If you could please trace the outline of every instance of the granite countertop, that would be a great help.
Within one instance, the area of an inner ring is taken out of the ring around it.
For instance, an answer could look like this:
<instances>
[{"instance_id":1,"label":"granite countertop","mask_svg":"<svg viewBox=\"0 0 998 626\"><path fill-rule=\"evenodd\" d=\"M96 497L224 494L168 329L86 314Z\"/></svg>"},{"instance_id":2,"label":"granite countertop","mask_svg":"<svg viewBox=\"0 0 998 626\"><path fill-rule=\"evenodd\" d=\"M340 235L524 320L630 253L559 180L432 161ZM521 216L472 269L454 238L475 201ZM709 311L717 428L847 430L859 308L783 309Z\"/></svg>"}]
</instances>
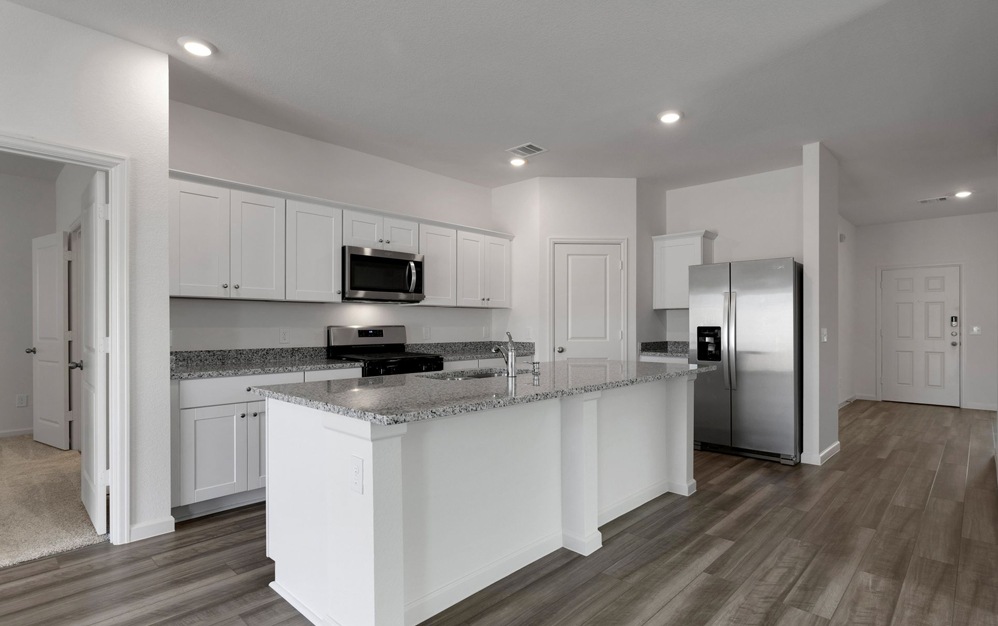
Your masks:
<instances>
[{"instance_id":1,"label":"granite countertop","mask_svg":"<svg viewBox=\"0 0 998 626\"><path fill-rule=\"evenodd\" d=\"M512 381L504 376L494 378L459 380L441 380L442 374L458 375L460 372L416 374L253 387L254 391L266 397L384 425L404 423L455 415L668 379L679 378L715 370L714 366L695 368L679 364L647 363L628 361L607 361L596 364L556 362L540 364L540 374L535 377L526 369Z\"/></svg>"},{"instance_id":2,"label":"granite countertop","mask_svg":"<svg viewBox=\"0 0 998 626\"><path fill-rule=\"evenodd\" d=\"M208 350L176 352L171 355L171 379L178 380L229 377L234 376L360 368L360 363L327 360L325 347L308 347L304 348L279 348L224 350ZM504 342L452 342L446 343L406 344L406 352L441 354L445 361L472 360L502 358L499 354L490 352L493 345L503 345ZM515 342L518 357L534 355L534 344L530 342Z\"/></svg>"},{"instance_id":3,"label":"granite countertop","mask_svg":"<svg viewBox=\"0 0 998 626\"><path fill-rule=\"evenodd\" d=\"M657 342L644 342L640 344L640 355L645 356L656 356L671 357L688 358L689 354L689 343L685 341L659 341Z\"/></svg>"}]
</instances>

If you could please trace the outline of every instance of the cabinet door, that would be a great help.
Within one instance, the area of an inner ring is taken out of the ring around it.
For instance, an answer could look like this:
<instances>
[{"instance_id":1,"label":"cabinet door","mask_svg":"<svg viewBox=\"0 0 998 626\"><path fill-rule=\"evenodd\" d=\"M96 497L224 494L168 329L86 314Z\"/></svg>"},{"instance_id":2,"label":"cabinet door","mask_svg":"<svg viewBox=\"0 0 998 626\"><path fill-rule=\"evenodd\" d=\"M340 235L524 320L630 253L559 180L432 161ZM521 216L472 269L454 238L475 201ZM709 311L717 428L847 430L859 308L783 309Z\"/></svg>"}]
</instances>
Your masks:
<instances>
[{"instance_id":1,"label":"cabinet door","mask_svg":"<svg viewBox=\"0 0 998 626\"><path fill-rule=\"evenodd\" d=\"M343 245L381 249L384 244L383 217L357 211L343 210Z\"/></svg>"},{"instance_id":2,"label":"cabinet door","mask_svg":"<svg viewBox=\"0 0 998 626\"><path fill-rule=\"evenodd\" d=\"M267 439L266 434L267 422L265 401L258 401L246 404L247 417L245 418L247 434L247 468L246 489L249 490L266 487L266 453Z\"/></svg>"},{"instance_id":3,"label":"cabinet door","mask_svg":"<svg viewBox=\"0 0 998 626\"><path fill-rule=\"evenodd\" d=\"M337 369L308 371L304 372L304 378L305 382L351 379L362 378L362 368L357 368L343 368Z\"/></svg>"},{"instance_id":4,"label":"cabinet door","mask_svg":"<svg viewBox=\"0 0 998 626\"><path fill-rule=\"evenodd\" d=\"M239 191L232 191L230 207L230 247L231 261L230 274L231 284L230 297L248 299L283 300L285 296L285 201L279 198Z\"/></svg>"},{"instance_id":5,"label":"cabinet door","mask_svg":"<svg viewBox=\"0 0 998 626\"><path fill-rule=\"evenodd\" d=\"M417 222L388 217L383 217L384 249L415 254L419 252L419 226Z\"/></svg>"},{"instance_id":6,"label":"cabinet door","mask_svg":"<svg viewBox=\"0 0 998 626\"><path fill-rule=\"evenodd\" d=\"M511 308L511 242L505 239L488 236L485 240L485 257L483 263L486 287L486 306L494 308Z\"/></svg>"},{"instance_id":7,"label":"cabinet door","mask_svg":"<svg viewBox=\"0 0 998 626\"><path fill-rule=\"evenodd\" d=\"M420 305L439 306L456 306L457 272L457 230L422 224L419 227L419 253L424 255L423 272L423 285L425 298Z\"/></svg>"},{"instance_id":8,"label":"cabinet door","mask_svg":"<svg viewBox=\"0 0 998 626\"><path fill-rule=\"evenodd\" d=\"M230 260L229 215L230 193L227 189L185 181L170 180L169 220L170 256L170 296L228 297L230 292Z\"/></svg>"},{"instance_id":9,"label":"cabinet door","mask_svg":"<svg viewBox=\"0 0 998 626\"><path fill-rule=\"evenodd\" d=\"M675 241L667 241L661 250L664 280L662 287L662 306L657 308L678 309L684 309L689 308L689 266L701 264L701 242L699 238L695 240Z\"/></svg>"},{"instance_id":10,"label":"cabinet door","mask_svg":"<svg viewBox=\"0 0 998 626\"><path fill-rule=\"evenodd\" d=\"M485 236L480 234L458 231L457 252L457 289L456 294L457 306L470 307L482 307L486 305L484 265L485 251Z\"/></svg>"},{"instance_id":11,"label":"cabinet door","mask_svg":"<svg viewBox=\"0 0 998 626\"><path fill-rule=\"evenodd\" d=\"M341 302L342 222L342 211L335 208L310 204L288 199L286 215L286 299L297 301L326 302Z\"/></svg>"},{"instance_id":12,"label":"cabinet door","mask_svg":"<svg viewBox=\"0 0 998 626\"><path fill-rule=\"evenodd\" d=\"M181 451L181 504L188 504L240 492L246 490L247 448L246 403L233 404L180 410Z\"/></svg>"}]
</instances>

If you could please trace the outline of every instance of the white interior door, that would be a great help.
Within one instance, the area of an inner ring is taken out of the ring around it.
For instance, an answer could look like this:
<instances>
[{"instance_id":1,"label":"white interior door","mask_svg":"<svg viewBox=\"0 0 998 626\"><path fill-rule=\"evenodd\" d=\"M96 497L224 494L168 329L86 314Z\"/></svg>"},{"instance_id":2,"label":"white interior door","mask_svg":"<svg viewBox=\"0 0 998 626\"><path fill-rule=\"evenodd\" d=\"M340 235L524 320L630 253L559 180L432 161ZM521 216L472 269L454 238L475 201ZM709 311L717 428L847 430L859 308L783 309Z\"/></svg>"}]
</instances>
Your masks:
<instances>
[{"instance_id":1,"label":"white interior door","mask_svg":"<svg viewBox=\"0 0 998 626\"><path fill-rule=\"evenodd\" d=\"M558 243L554 249L554 332L555 360L578 359L624 359L626 355L623 323L625 303L623 289L623 266L620 244Z\"/></svg>"},{"instance_id":2,"label":"white interior door","mask_svg":"<svg viewBox=\"0 0 998 626\"><path fill-rule=\"evenodd\" d=\"M81 499L98 534L107 532L108 417L107 412L107 294L106 273L107 251L107 223L104 217L105 187L105 173L96 173L88 188L89 202L83 207L81 223L81 249L83 282L82 297L82 370L80 415L81 419Z\"/></svg>"},{"instance_id":3,"label":"white interior door","mask_svg":"<svg viewBox=\"0 0 998 626\"><path fill-rule=\"evenodd\" d=\"M68 347L69 317L66 294L68 285L66 260L68 235L64 231L32 239L32 293L33 323L32 327L33 369L33 436L35 441L65 450L69 448L68 405Z\"/></svg>"},{"instance_id":4,"label":"white interior door","mask_svg":"<svg viewBox=\"0 0 998 626\"><path fill-rule=\"evenodd\" d=\"M884 270L881 277L882 399L891 401L956 406L960 405L960 272L958 266L942 266Z\"/></svg>"}]
</instances>

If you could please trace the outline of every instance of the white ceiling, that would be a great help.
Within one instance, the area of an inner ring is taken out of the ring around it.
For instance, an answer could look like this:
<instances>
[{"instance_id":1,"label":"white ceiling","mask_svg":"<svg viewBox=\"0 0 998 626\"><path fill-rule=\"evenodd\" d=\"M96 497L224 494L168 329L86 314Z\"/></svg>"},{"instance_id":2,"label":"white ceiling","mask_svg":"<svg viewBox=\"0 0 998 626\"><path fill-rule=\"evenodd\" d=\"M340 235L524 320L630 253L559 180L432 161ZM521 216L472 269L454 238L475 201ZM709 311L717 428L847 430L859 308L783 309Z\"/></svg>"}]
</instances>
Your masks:
<instances>
[{"instance_id":1,"label":"white ceiling","mask_svg":"<svg viewBox=\"0 0 998 626\"><path fill-rule=\"evenodd\" d=\"M55 182L64 167L64 163L46 160L0 151L0 174L32 178L50 182Z\"/></svg>"},{"instance_id":2,"label":"white ceiling","mask_svg":"<svg viewBox=\"0 0 998 626\"><path fill-rule=\"evenodd\" d=\"M171 54L171 99L352 148L490 187L536 176L654 177L678 187L800 164L800 145L821 140L839 157L842 166L841 213L857 225L996 210L998 206L998 3L993 0L698 0L509 0L486 2L271 0L16 0L22 4ZM518 171L508 166L504 149L530 141L549 149ZM212 40L220 54L198 60L181 52L175 40L187 34ZM920 206L918 199L951 194L962 187L975 191L971 199ZM655 115L668 108L681 109L687 117L673 128L659 124Z\"/></svg>"}]
</instances>

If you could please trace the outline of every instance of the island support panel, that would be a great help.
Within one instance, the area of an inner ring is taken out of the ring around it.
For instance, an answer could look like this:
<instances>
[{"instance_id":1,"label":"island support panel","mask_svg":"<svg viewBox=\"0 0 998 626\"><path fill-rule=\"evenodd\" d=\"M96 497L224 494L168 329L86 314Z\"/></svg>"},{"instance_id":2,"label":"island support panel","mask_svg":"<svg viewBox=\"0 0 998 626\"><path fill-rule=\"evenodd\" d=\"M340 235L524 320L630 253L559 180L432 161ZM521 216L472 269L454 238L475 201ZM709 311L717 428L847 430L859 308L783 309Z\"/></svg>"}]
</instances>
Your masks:
<instances>
[{"instance_id":1,"label":"island support panel","mask_svg":"<svg viewBox=\"0 0 998 626\"><path fill-rule=\"evenodd\" d=\"M372 626L416 624L562 546L587 556L602 546L598 526L668 491L692 493L692 380L690 376L392 426L385 426L268 398L268 492L267 535L268 555L276 561L274 588L314 624ZM358 458L363 466L363 494L352 488L351 474Z\"/></svg>"}]
</instances>

